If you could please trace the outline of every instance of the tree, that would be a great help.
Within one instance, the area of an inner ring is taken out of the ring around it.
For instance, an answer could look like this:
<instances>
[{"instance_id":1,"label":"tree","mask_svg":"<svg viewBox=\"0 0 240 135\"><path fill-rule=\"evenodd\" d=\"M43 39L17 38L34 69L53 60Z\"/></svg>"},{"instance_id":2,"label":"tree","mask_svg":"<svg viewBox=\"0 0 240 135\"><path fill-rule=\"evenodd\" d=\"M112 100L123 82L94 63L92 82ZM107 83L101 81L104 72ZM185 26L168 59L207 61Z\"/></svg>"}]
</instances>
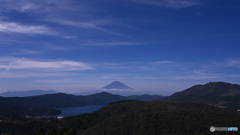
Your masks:
<instances>
[{"instance_id":1,"label":"tree","mask_svg":"<svg viewBox=\"0 0 240 135\"><path fill-rule=\"evenodd\" d=\"M57 129L56 128L52 128L48 133L48 135L57 135Z\"/></svg>"},{"instance_id":2,"label":"tree","mask_svg":"<svg viewBox=\"0 0 240 135\"><path fill-rule=\"evenodd\" d=\"M35 135L45 135L46 133L44 129L42 128L40 128Z\"/></svg>"}]
</instances>

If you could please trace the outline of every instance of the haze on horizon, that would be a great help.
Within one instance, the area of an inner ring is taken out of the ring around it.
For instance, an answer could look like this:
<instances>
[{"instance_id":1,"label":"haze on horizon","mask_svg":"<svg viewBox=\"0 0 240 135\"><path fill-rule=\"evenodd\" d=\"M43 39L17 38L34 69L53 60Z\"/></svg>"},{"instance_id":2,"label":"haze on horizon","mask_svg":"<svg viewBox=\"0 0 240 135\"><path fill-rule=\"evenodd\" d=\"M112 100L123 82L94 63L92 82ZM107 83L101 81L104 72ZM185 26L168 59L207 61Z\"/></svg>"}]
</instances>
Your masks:
<instances>
[{"instance_id":1,"label":"haze on horizon","mask_svg":"<svg viewBox=\"0 0 240 135\"><path fill-rule=\"evenodd\" d=\"M42 89L47 90L51 89L63 92L70 93L95 90L100 88L116 80L123 82L134 89L133 92L168 95L176 91L182 90L196 84L204 84L211 81L224 81L232 83L240 83L240 45L239 47L240 39L240 1L228 0L220 0L216 1L212 0L120 0L116 1L102 0L81 1L77 0L0 0L0 93L4 91L12 91Z\"/></svg>"}]
</instances>

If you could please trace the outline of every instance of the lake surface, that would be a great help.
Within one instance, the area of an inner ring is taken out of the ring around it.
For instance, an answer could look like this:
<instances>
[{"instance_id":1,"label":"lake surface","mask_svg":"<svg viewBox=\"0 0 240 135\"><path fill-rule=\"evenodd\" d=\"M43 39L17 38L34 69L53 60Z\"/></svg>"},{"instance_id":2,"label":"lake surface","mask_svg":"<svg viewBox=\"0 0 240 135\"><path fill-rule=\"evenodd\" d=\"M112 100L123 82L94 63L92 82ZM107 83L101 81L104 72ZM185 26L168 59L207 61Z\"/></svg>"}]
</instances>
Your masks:
<instances>
[{"instance_id":1,"label":"lake surface","mask_svg":"<svg viewBox=\"0 0 240 135\"><path fill-rule=\"evenodd\" d=\"M65 117L79 115L87 113L91 113L98 110L103 107L107 105L86 105L84 106L76 107L60 108L56 108L62 112L63 113L56 115L48 115L45 117L56 117L60 116L61 117Z\"/></svg>"}]
</instances>

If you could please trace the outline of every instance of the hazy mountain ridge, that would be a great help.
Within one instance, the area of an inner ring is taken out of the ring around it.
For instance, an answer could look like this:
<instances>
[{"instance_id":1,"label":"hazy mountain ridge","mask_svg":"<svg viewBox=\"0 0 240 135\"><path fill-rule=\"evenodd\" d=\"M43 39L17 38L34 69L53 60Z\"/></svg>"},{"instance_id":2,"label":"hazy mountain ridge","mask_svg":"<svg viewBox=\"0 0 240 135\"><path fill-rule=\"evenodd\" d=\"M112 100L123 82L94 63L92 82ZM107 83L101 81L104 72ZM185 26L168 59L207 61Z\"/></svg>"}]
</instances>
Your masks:
<instances>
[{"instance_id":1,"label":"hazy mountain ridge","mask_svg":"<svg viewBox=\"0 0 240 135\"><path fill-rule=\"evenodd\" d=\"M34 96L39 95L50 94L59 93L53 90L46 90L48 91L42 90L28 90L26 91L16 91L10 92L12 91L1 93L0 96L5 97L21 97Z\"/></svg>"}]
</instances>

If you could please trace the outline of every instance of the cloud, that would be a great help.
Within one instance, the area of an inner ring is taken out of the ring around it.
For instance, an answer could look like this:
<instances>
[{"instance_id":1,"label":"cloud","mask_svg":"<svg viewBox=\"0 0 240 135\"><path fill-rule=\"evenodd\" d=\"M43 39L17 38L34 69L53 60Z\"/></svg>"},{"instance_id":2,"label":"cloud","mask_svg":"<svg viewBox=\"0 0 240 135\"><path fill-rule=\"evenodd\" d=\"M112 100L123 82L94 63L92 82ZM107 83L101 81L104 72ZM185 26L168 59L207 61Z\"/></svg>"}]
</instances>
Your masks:
<instances>
[{"instance_id":1,"label":"cloud","mask_svg":"<svg viewBox=\"0 0 240 135\"><path fill-rule=\"evenodd\" d=\"M112 33L112 32L106 29L102 28L98 26L93 23L87 22L75 21L60 19L56 19L50 18L52 19L46 19L47 21L52 22L58 24L71 26L76 27L88 29L95 29L103 32Z\"/></svg>"},{"instance_id":2,"label":"cloud","mask_svg":"<svg viewBox=\"0 0 240 135\"><path fill-rule=\"evenodd\" d=\"M12 69L17 70L34 70L59 71L72 71L89 70L93 68L87 64L81 62L68 60L47 61L41 60L36 60L24 58L0 58L0 69L6 69L6 71L8 71Z\"/></svg>"},{"instance_id":3,"label":"cloud","mask_svg":"<svg viewBox=\"0 0 240 135\"><path fill-rule=\"evenodd\" d=\"M0 4L1 10L14 10L23 12L31 9L35 9L37 6L33 3L28 0L1 0L1 6Z\"/></svg>"},{"instance_id":4,"label":"cloud","mask_svg":"<svg viewBox=\"0 0 240 135\"><path fill-rule=\"evenodd\" d=\"M44 53L40 51L37 51L29 50L17 49L16 52L12 53L14 55L26 55L39 54Z\"/></svg>"},{"instance_id":5,"label":"cloud","mask_svg":"<svg viewBox=\"0 0 240 135\"><path fill-rule=\"evenodd\" d=\"M76 39L80 37L77 36L64 36L65 39Z\"/></svg>"},{"instance_id":6,"label":"cloud","mask_svg":"<svg viewBox=\"0 0 240 135\"><path fill-rule=\"evenodd\" d=\"M155 61L157 62L153 62L153 64L171 64L176 62L173 61Z\"/></svg>"},{"instance_id":7,"label":"cloud","mask_svg":"<svg viewBox=\"0 0 240 135\"><path fill-rule=\"evenodd\" d=\"M149 4L157 6L165 7L170 8L185 8L198 5L201 3L195 0L132 0L135 2Z\"/></svg>"},{"instance_id":8,"label":"cloud","mask_svg":"<svg viewBox=\"0 0 240 135\"><path fill-rule=\"evenodd\" d=\"M6 92L9 91L5 88L0 88L0 93Z\"/></svg>"},{"instance_id":9,"label":"cloud","mask_svg":"<svg viewBox=\"0 0 240 135\"><path fill-rule=\"evenodd\" d=\"M42 1L36 0L1 0L0 11L2 10L9 11L13 10L26 13L27 12L29 12L39 14L48 12L51 13L50 9L53 10L67 9L67 7L70 11L72 9L68 7L71 0L67 1L63 0L40 0ZM53 8L54 7L56 8Z\"/></svg>"},{"instance_id":10,"label":"cloud","mask_svg":"<svg viewBox=\"0 0 240 135\"><path fill-rule=\"evenodd\" d=\"M5 33L13 33L30 34L53 34L53 33L50 29L45 26L41 25L27 25L21 24L14 22L0 22L0 32Z\"/></svg>"},{"instance_id":11,"label":"cloud","mask_svg":"<svg viewBox=\"0 0 240 135\"><path fill-rule=\"evenodd\" d=\"M126 37L130 37L128 35L108 29L109 26L122 24L112 18L109 19L102 17L97 16L93 13L99 10L94 4L88 2L75 0L18 0L3 0L0 5L0 11L6 11L10 13L14 10L13 14L16 11L20 13L24 13L24 16L29 16L29 18L37 18L33 21L37 21L39 25L41 23L48 24L55 24L68 26L82 29L93 30L106 33L112 35ZM35 25L29 26L13 22L4 23L0 24L4 26L0 31L1 32L9 32L35 34L50 34L54 32L44 25L40 25L41 26ZM58 27L58 32L61 36L61 31L65 34L67 30L62 27ZM6 16L2 15L7 18L4 20L13 20L16 18L11 18L11 16ZM75 36L64 36L63 34L63 38L75 38ZM49 27L51 26L53 25L49 25ZM57 27L54 28L57 29Z\"/></svg>"},{"instance_id":12,"label":"cloud","mask_svg":"<svg viewBox=\"0 0 240 135\"><path fill-rule=\"evenodd\" d=\"M158 78L154 77L144 77L140 76L142 77L133 77L133 79L144 80L156 80Z\"/></svg>"},{"instance_id":13,"label":"cloud","mask_svg":"<svg viewBox=\"0 0 240 135\"><path fill-rule=\"evenodd\" d=\"M48 72L40 71L36 72L30 71L13 71L15 72L11 71L13 72L1 72L0 74L0 78L25 78L40 77L52 77L52 76L56 77L60 77L64 76L65 77L71 75L66 73L60 72Z\"/></svg>"},{"instance_id":14,"label":"cloud","mask_svg":"<svg viewBox=\"0 0 240 135\"><path fill-rule=\"evenodd\" d=\"M106 46L104 47L113 46L129 46L138 45L142 45L142 43L138 42L123 42L125 41L121 42L123 41L115 42L97 42L89 41L86 43L84 43L85 45L90 46Z\"/></svg>"},{"instance_id":15,"label":"cloud","mask_svg":"<svg viewBox=\"0 0 240 135\"><path fill-rule=\"evenodd\" d=\"M240 60L232 59L234 60L228 60L225 64L226 66L235 67L240 67Z\"/></svg>"},{"instance_id":16,"label":"cloud","mask_svg":"<svg viewBox=\"0 0 240 135\"><path fill-rule=\"evenodd\" d=\"M44 80L35 80L35 82L42 83L48 83L52 84L53 83L59 83L57 84L62 83L79 83L79 80L63 79L58 80L56 79L52 80L48 79Z\"/></svg>"},{"instance_id":17,"label":"cloud","mask_svg":"<svg viewBox=\"0 0 240 135\"><path fill-rule=\"evenodd\" d=\"M83 19L76 21L75 21L65 18L60 17L56 18L52 17L47 17L49 18L44 19L45 21L61 25L63 25L79 28L86 29L90 29L100 31L108 34L120 36L126 37L130 37L124 34L112 31L102 27L102 26L99 25L113 24L115 23L112 21L103 21L100 19L96 19L93 21L94 20ZM98 23L101 22L103 23Z\"/></svg>"},{"instance_id":18,"label":"cloud","mask_svg":"<svg viewBox=\"0 0 240 135\"><path fill-rule=\"evenodd\" d=\"M102 79L115 80L123 80L127 78L131 78L132 76L132 74L107 74L100 77Z\"/></svg>"},{"instance_id":19,"label":"cloud","mask_svg":"<svg viewBox=\"0 0 240 135\"><path fill-rule=\"evenodd\" d=\"M172 77L172 79L177 80L199 80L214 79L222 79L227 76L223 75L219 74L220 75L214 74L209 74L207 75L188 75L178 76Z\"/></svg>"}]
</instances>

